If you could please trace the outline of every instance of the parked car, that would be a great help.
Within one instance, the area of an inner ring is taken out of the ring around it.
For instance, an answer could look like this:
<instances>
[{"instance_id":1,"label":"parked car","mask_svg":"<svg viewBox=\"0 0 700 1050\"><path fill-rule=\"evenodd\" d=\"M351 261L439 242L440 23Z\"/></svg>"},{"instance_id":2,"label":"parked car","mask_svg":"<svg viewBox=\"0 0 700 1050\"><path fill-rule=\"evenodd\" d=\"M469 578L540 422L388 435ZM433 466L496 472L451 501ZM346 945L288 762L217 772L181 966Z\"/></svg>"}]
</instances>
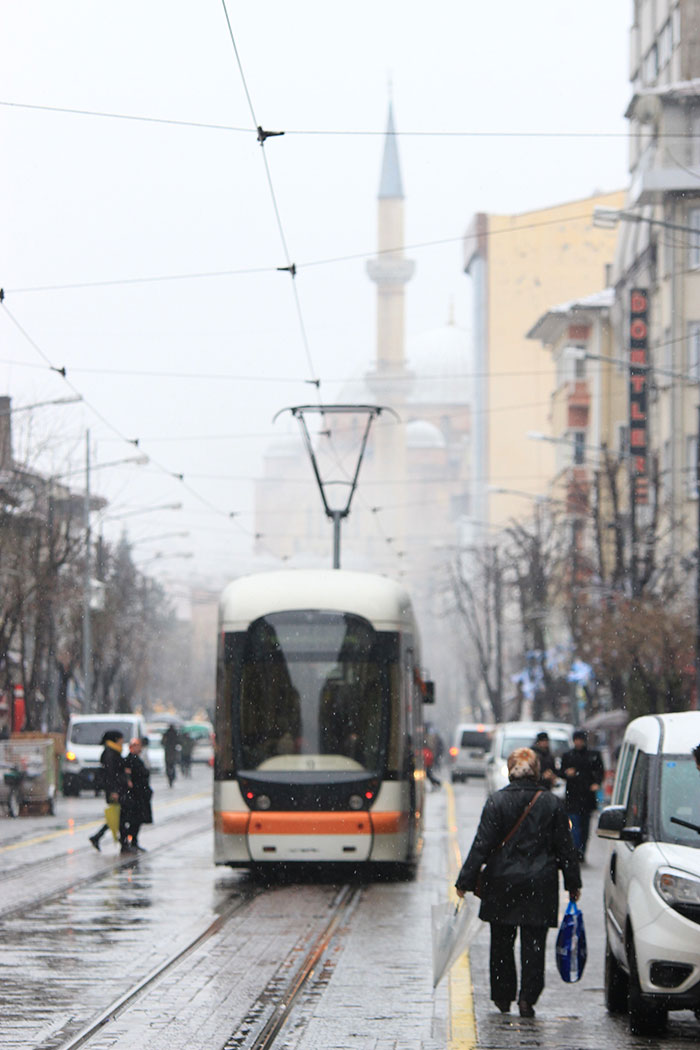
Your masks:
<instances>
[{"instance_id":1,"label":"parked car","mask_svg":"<svg viewBox=\"0 0 700 1050\"><path fill-rule=\"evenodd\" d=\"M505 787L509 783L507 766L508 755L517 748L532 746L538 733L544 731L548 733L550 741L550 748L557 764L560 757L573 746L573 737L574 725L567 723L548 721L519 721L500 724L494 727L491 740L491 747L486 759L486 790L489 795ZM563 798L565 791L565 782L559 781L552 790Z\"/></svg>"},{"instance_id":2,"label":"parked car","mask_svg":"<svg viewBox=\"0 0 700 1050\"><path fill-rule=\"evenodd\" d=\"M491 738L492 726L478 723L460 723L456 728L452 745L449 749L450 773L452 782L464 781L470 776L485 777L486 767L486 757L491 745Z\"/></svg>"},{"instance_id":3,"label":"parked car","mask_svg":"<svg viewBox=\"0 0 700 1050\"><path fill-rule=\"evenodd\" d=\"M180 732L188 735L193 741L192 761L213 764L214 752L214 728L210 722L202 721L191 721L183 724L180 728Z\"/></svg>"},{"instance_id":4,"label":"parked car","mask_svg":"<svg viewBox=\"0 0 700 1050\"><path fill-rule=\"evenodd\" d=\"M148 765L151 772L160 774L165 772L165 757L162 742L162 735L166 727L159 723L153 724L149 723L146 728L146 733L148 740Z\"/></svg>"},{"instance_id":5,"label":"parked car","mask_svg":"<svg viewBox=\"0 0 700 1050\"><path fill-rule=\"evenodd\" d=\"M604 906L606 932L605 967L605 996L607 1009L614 1014L628 1012L631 1033L635 1035L658 1035L664 1030L669 1010L690 1009L700 1012L700 774L691 751L700 741L700 711L635 718L627 727L620 752L611 805L600 812L598 836L612 841L605 869Z\"/></svg>"},{"instance_id":6,"label":"parked car","mask_svg":"<svg viewBox=\"0 0 700 1050\"><path fill-rule=\"evenodd\" d=\"M102 739L104 733L109 730L117 730L124 735L124 754L128 754L128 743L134 737L144 738L147 734L144 720L141 715L129 713L112 713L114 714L71 715L67 731L65 748L61 763L63 796L79 795L81 790L92 790L97 795L102 788L102 769L100 757L103 750ZM145 760L149 758L148 749L145 749Z\"/></svg>"}]
</instances>

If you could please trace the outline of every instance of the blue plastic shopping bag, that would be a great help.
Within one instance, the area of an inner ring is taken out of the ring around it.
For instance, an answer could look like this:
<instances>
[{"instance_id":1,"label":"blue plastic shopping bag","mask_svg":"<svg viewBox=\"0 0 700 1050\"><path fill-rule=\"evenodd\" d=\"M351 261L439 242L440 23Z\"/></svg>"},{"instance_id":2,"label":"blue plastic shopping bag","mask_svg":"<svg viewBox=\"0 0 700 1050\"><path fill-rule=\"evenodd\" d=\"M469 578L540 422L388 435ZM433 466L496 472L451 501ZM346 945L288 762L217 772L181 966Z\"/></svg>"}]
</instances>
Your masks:
<instances>
[{"instance_id":1,"label":"blue plastic shopping bag","mask_svg":"<svg viewBox=\"0 0 700 1050\"><path fill-rule=\"evenodd\" d=\"M570 983L577 982L582 976L585 966L587 955L586 939L583 915L574 901L570 901L567 908L557 935L556 946L556 962L560 975L565 982Z\"/></svg>"}]
</instances>

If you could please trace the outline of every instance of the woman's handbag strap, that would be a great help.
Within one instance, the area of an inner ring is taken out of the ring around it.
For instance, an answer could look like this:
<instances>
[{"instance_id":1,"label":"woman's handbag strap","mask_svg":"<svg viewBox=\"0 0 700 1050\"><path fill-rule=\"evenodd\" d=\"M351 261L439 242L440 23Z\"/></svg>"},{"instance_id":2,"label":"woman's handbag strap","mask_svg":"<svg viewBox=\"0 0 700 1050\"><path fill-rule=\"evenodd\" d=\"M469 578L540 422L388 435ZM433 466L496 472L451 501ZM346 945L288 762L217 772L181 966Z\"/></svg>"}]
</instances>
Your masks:
<instances>
[{"instance_id":1,"label":"woman's handbag strap","mask_svg":"<svg viewBox=\"0 0 700 1050\"><path fill-rule=\"evenodd\" d=\"M534 806L539 797L543 794L543 790L538 790L524 810L511 830L499 845L498 849L504 847L517 831L520 826Z\"/></svg>"}]
</instances>

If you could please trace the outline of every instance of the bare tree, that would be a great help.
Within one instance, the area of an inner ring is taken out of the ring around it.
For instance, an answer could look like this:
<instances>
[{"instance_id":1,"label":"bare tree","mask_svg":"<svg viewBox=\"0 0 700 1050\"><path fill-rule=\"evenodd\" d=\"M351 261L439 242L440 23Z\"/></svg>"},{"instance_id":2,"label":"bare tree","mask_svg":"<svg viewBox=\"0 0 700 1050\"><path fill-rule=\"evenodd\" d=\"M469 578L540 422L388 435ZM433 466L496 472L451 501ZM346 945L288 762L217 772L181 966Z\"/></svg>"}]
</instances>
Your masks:
<instances>
[{"instance_id":1,"label":"bare tree","mask_svg":"<svg viewBox=\"0 0 700 1050\"><path fill-rule=\"evenodd\" d=\"M496 722L503 720L503 660L502 611L503 606L502 575L497 547L472 550L468 570L461 556L451 566L451 587L458 613L467 637L474 648L480 677Z\"/></svg>"}]
</instances>

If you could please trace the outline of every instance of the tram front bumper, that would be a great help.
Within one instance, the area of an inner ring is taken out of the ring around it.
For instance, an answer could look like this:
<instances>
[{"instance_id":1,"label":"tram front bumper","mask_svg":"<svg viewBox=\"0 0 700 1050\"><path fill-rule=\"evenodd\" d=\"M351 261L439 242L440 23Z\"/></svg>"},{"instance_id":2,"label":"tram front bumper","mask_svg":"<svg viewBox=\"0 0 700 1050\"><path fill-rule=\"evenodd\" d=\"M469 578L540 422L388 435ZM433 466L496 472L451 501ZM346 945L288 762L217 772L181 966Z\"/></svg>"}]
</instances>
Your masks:
<instances>
[{"instance_id":1,"label":"tram front bumper","mask_svg":"<svg viewBox=\"0 0 700 1050\"><path fill-rule=\"evenodd\" d=\"M395 860L405 856L405 816L399 813L347 812L239 812L218 812L215 821L216 837L222 839L221 862L227 863L302 862L363 862L369 860Z\"/></svg>"}]
</instances>

